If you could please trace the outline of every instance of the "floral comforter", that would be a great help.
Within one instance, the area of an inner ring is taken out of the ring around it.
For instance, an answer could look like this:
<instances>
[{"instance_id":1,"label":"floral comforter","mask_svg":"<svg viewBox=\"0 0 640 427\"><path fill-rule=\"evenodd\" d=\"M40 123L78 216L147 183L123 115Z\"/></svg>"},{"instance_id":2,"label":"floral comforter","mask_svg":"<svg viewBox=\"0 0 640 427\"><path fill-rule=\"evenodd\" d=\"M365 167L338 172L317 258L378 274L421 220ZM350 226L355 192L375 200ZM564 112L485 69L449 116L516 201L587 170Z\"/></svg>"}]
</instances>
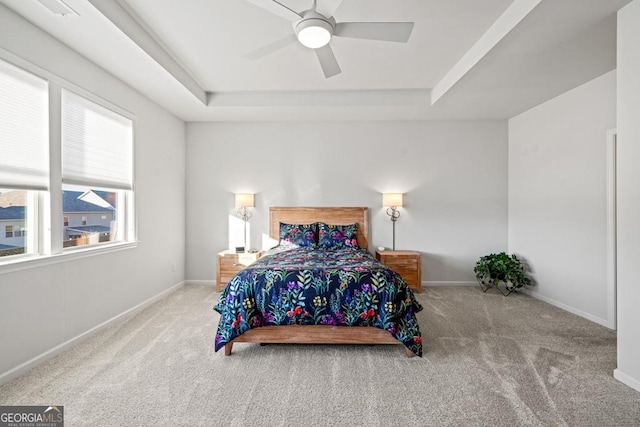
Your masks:
<instances>
[{"instance_id":1,"label":"floral comforter","mask_svg":"<svg viewBox=\"0 0 640 427\"><path fill-rule=\"evenodd\" d=\"M403 279L396 273L379 262L366 250L351 247L342 249L321 249L304 247L288 249L264 256L236 275L222 292L214 307L221 315L215 341L216 351L249 329L262 326L299 324L308 325L374 326L386 330L418 356L422 355L422 339L415 314L423 309Z\"/></svg>"}]
</instances>

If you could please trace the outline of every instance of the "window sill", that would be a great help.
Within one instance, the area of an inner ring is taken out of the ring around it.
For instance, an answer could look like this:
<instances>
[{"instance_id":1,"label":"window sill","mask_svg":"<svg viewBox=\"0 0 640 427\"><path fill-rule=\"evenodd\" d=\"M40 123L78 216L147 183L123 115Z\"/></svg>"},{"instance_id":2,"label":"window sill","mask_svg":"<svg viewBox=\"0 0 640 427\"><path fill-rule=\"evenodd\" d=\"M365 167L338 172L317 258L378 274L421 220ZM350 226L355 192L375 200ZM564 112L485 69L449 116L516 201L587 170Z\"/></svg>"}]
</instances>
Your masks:
<instances>
[{"instance_id":1,"label":"window sill","mask_svg":"<svg viewBox=\"0 0 640 427\"><path fill-rule=\"evenodd\" d=\"M108 244L86 248L79 248L71 250L67 250L63 253L51 255L28 255L22 256L9 260L0 260L0 275L8 273L55 264L103 254L136 248L138 244L138 240L131 242L124 242Z\"/></svg>"}]
</instances>

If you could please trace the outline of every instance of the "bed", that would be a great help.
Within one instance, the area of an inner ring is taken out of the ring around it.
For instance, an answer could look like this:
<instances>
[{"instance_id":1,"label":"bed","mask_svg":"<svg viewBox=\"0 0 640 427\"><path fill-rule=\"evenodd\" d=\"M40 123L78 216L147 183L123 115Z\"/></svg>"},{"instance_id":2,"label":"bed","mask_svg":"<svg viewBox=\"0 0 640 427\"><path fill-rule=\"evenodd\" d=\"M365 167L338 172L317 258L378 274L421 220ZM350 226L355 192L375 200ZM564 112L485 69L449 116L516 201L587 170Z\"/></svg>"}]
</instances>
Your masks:
<instances>
[{"instance_id":1,"label":"bed","mask_svg":"<svg viewBox=\"0 0 640 427\"><path fill-rule=\"evenodd\" d=\"M368 208L272 207L270 211L270 237L280 241L280 245L234 276L222 292L213 309L221 313L215 340L215 351L224 347L226 356L231 354L235 342L317 344L403 344L408 357L422 354L422 338L415 314L423 309L405 282L400 276L377 261L368 251ZM282 236L293 236L294 242ZM315 238L316 245L309 243Z\"/></svg>"}]
</instances>

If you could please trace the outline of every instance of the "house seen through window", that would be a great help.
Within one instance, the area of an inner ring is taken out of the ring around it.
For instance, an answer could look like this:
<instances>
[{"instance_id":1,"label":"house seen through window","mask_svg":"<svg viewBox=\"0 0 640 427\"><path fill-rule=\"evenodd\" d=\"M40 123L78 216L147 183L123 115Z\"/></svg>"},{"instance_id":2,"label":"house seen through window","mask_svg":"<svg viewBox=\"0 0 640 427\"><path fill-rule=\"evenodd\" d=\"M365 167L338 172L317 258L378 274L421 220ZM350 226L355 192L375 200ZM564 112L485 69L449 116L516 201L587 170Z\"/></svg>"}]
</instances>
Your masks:
<instances>
[{"instance_id":1,"label":"house seen through window","mask_svg":"<svg viewBox=\"0 0 640 427\"><path fill-rule=\"evenodd\" d=\"M23 190L4 189L0 189L0 230L3 232L0 235L0 256L17 255L27 253L26 229L27 219L27 191Z\"/></svg>"},{"instance_id":2,"label":"house seen through window","mask_svg":"<svg viewBox=\"0 0 640 427\"><path fill-rule=\"evenodd\" d=\"M93 189L75 189L65 188L63 192L63 208L65 223L63 230L63 247L80 246L118 240L119 217L118 208L118 201L119 195L117 191L104 191Z\"/></svg>"}]
</instances>

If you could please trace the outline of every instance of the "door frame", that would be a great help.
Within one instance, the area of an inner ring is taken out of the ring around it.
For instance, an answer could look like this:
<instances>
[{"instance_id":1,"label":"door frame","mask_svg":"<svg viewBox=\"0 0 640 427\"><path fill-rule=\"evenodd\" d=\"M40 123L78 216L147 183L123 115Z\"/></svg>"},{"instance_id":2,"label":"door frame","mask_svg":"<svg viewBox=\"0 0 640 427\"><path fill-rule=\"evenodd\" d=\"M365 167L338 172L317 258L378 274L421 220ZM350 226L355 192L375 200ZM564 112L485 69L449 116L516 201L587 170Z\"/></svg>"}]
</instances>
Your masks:
<instances>
[{"instance_id":1,"label":"door frame","mask_svg":"<svg viewBox=\"0 0 640 427\"><path fill-rule=\"evenodd\" d=\"M617 129L611 129L606 132L607 186L606 192L607 202L607 272L606 276L607 280L607 326L613 330L617 329L617 251L616 196L616 159L617 151L616 147Z\"/></svg>"}]
</instances>

